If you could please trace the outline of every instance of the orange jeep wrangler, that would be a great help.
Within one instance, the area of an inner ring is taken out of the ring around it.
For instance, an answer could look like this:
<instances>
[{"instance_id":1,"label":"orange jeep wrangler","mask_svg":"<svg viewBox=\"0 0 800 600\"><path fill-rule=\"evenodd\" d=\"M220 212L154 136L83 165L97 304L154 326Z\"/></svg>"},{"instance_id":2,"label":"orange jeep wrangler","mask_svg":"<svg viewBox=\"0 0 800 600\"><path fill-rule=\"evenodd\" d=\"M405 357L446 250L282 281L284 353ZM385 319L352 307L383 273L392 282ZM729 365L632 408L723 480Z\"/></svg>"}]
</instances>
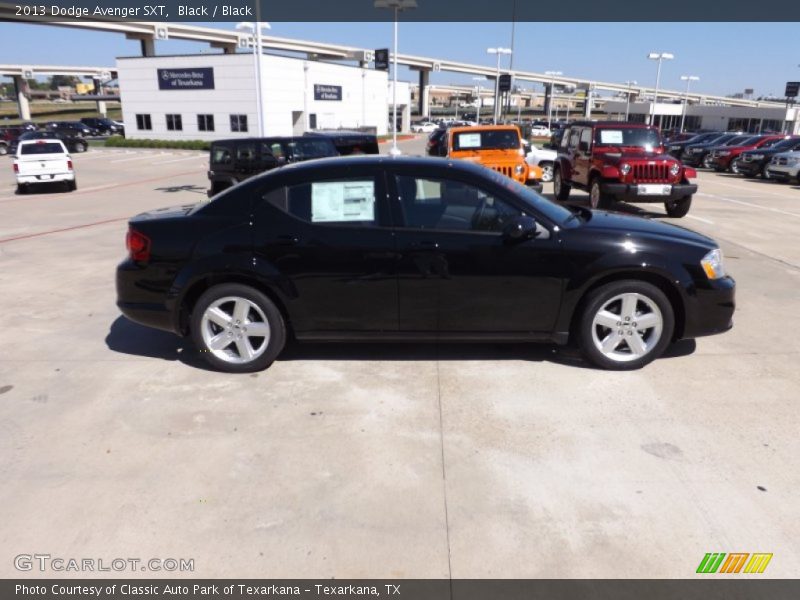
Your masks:
<instances>
[{"instance_id":1,"label":"orange jeep wrangler","mask_svg":"<svg viewBox=\"0 0 800 600\"><path fill-rule=\"evenodd\" d=\"M448 130L447 157L473 161L499 172L539 192L542 190L542 170L538 167L528 165L525 159L522 139L519 128L513 125L488 125L484 126L475 126L453 127Z\"/></svg>"}]
</instances>

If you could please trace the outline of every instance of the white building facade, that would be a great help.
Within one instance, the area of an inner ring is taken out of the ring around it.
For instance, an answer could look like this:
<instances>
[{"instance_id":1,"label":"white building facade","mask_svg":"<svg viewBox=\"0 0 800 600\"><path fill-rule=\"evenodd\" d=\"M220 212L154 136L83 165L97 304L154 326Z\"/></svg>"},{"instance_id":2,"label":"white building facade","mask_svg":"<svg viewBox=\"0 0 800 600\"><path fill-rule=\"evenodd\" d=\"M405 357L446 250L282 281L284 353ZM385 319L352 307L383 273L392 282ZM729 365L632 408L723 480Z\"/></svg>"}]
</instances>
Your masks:
<instances>
[{"instance_id":1,"label":"white building facade","mask_svg":"<svg viewBox=\"0 0 800 600\"><path fill-rule=\"evenodd\" d=\"M136 139L205 140L259 136L255 60L252 53L117 58L122 109L127 137ZM337 129L370 128L379 135L387 133L390 93L386 71L265 54L262 58L261 91L264 134L271 136L297 135L316 129Z\"/></svg>"}]
</instances>

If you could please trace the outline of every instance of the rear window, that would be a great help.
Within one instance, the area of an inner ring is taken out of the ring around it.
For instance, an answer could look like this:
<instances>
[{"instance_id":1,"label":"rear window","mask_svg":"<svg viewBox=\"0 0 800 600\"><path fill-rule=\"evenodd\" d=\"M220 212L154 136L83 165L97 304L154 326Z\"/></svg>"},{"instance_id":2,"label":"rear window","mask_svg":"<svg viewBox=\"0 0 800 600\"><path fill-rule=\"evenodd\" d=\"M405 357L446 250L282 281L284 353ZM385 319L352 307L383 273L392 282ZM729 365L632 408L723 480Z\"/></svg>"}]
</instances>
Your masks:
<instances>
[{"instance_id":1,"label":"rear window","mask_svg":"<svg viewBox=\"0 0 800 600\"><path fill-rule=\"evenodd\" d=\"M455 150L503 149L516 149L520 148L520 139L517 130L488 130L490 131L467 132L456 132L453 137Z\"/></svg>"},{"instance_id":2,"label":"rear window","mask_svg":"<svg viewBox=\"0 0 800 600\"><path fill-rule=\"evenodd\" d=\"M231 153L228 147L222 146L213 146L211 152L211 164L231 164Z\"/></svg>"},{"instance_id":3,"label":"rear window","mask_svg":"<svg viewBox=\"0 0 800 600\"><path fill-rule=\"evenodd\" d=\"M43 142L45 143L26 144L22 145L20 151L21 155L44 154L64 153L63 147L60 143L50 142Z\"/></svg>"},{"instance_id":4,"label":"rear window","mask_svg":"<svg viewBox=\"0 0 800 600\"><path fill-rule=\"evenodd\" d=\"M287 145L288 150L291 154L294 160L302 160L325 157L337 156L338 153L330 140L324 139L305 139L301 138L290 142Z\"/></svg>"}]
</instances>

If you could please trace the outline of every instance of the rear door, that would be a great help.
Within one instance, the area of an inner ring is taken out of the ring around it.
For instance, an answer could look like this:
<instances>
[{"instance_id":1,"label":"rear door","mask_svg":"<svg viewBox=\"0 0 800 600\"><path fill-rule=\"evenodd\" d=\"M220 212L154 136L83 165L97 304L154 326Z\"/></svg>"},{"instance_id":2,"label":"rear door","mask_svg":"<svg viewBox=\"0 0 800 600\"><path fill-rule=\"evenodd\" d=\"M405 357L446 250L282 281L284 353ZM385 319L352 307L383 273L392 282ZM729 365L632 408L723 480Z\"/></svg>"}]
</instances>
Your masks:
<instances>
[{"instance_id":1,"label":"rear door","mask_svg":"<svg viewBox=\"0 0 800 600\"><path fill-rule=\"evenodd\" d=\"M300 337L325 337L334 333L359 333L396 332L398 327L396 263L395 241L387 206L385 178L381 168L361 166L343 169L330 167L293 173L285 178L280 185L265 190L255 215L254 241L255 259L274 269L286 295L286 303L295 333Z\"/></svg>"}]
</instances>

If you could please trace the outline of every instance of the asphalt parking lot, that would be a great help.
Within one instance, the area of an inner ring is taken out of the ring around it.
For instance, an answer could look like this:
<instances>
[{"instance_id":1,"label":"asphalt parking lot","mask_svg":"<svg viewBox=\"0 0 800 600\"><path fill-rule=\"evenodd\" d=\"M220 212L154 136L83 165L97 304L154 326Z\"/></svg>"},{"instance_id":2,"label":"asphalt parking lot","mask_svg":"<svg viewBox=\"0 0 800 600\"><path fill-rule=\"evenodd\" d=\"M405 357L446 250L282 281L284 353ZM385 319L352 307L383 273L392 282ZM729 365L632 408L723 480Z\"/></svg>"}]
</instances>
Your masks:
<instances>
[{"instance_id":1,"label":"asphalt parking lot","mask_svg":"<svg viewBox=\"0 0 800 600\"><path fill-rule=\"evenodd\" d=\"M126 322L115 307L114 268L123 256L127 217L144 210L205 199L207 155L193 151L96 149L74 156L79 191L15 195L11 158L0 158L0 468L3 527L0 533L0 577L19 576L12 559L22 552L81 558L151 557L194 558L196 577L690 578L706 552L773 552L765 577L795 577L800 570L800 441L797 415L800 384L800 187L701 171L692 211L677 223L718 239L738 284L735 328L723 335L675 345L668 356L637 372L605 372L589 368L572 355L549 346L491 345L296 345L264 373L234 376L207 370L188 342ZM400 145L406 152L422 153L424 137ZM638 205L625 210L662 215L662 206Z\"/></svg>"}]
</instances>

